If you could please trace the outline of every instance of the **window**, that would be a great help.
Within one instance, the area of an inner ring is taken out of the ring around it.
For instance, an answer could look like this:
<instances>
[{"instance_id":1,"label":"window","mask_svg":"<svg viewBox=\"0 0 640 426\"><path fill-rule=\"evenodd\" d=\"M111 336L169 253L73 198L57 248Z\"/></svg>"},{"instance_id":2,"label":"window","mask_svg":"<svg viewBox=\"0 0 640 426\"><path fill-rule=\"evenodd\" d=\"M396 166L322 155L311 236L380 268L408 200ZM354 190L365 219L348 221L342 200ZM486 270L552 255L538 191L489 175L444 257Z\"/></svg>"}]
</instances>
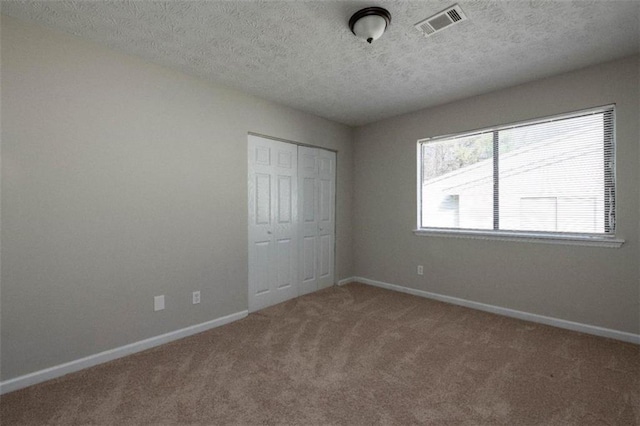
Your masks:
<instances>
[{"instance_id":1,"label":"window","mask_svg":"<svg viewBox=\"0 0 640 426\"><path fill-rule=\"evenodd\" d=\"M615 237L615 166L614 143L614 106L608 106L544 119L481 130L470 133L418 140L418 233L445 233L493 236L586 240L606 240Z\"/></svg>"}]
</instances>

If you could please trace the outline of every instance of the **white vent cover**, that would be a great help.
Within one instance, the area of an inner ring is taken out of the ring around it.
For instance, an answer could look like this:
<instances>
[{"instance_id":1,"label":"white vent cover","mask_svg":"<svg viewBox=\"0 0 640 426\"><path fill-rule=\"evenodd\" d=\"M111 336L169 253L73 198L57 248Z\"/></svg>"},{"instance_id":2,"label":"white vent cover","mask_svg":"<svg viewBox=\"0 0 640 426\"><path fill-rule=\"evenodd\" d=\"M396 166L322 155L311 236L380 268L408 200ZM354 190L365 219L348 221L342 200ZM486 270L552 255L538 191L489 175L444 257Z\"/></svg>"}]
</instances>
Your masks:
<instances>
[{"instance_id":1,"label":"white vent cover","mask_svg":"<svg viewBox=\"0 0 640 426\"><path fill-rule=\"evenodd\" d=\"M426 19L416 24L414 26L426 36L430 36L452 25L468 19L458 4L455 4L449 8Z\"/></svg>"}]
</instances>

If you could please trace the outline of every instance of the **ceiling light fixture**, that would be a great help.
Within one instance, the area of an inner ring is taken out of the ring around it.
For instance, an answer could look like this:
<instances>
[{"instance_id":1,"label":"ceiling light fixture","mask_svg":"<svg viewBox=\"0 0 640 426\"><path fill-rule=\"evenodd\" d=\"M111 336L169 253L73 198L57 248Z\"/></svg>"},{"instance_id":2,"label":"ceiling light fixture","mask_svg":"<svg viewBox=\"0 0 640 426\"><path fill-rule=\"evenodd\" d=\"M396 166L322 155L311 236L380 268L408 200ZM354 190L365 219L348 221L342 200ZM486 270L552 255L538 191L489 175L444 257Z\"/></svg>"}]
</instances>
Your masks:
<instances>
[{"instance_id":1,"label":"ceiling light fixture","mask_svg":"<svg viewBox=\"0 0 640 426\"><path fill-rule=\"evenodd\" d=\"M391 15L387 10L379 7L369 7L358 11L349 19L349 26L354 35L365 40L369 43L380 38L387 28L391 21Z\"/></svg>"}]
</instances>

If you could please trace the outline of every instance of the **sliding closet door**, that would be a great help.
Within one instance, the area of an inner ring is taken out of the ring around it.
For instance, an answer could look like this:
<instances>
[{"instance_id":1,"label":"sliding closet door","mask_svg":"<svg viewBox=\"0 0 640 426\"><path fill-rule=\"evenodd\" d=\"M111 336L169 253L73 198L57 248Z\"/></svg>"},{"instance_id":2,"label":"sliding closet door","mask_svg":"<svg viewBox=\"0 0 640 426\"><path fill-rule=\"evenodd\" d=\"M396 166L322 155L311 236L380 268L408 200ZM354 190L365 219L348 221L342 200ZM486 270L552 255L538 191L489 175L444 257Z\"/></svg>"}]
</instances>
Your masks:
<instances>
[{"instance_id":1,"label":"sliding closet door","mask_svg":"<svg viewBox=\"0 0 640 426\"><path fill-rule=\"evenodd\" d=\"M334 281L334 255L335 215L335 167L336 157L334 152L313 148L299 147L298 154L299 204L300 232L300 294L306 294L332 285Z\"/></svg>"},{"instance_id":2,"label":"sliding closet door","mask_svg":"<svg viewBox=\"0 0 640 426\"><path fill-rule=\"evenodd\" d=\"M298 204L297 155L297 146L295 145L250 135L248 144L249 238L249 310L252 312L298 296L297 279L298 227L297 208Z\"/></svg>"}]
</instances>

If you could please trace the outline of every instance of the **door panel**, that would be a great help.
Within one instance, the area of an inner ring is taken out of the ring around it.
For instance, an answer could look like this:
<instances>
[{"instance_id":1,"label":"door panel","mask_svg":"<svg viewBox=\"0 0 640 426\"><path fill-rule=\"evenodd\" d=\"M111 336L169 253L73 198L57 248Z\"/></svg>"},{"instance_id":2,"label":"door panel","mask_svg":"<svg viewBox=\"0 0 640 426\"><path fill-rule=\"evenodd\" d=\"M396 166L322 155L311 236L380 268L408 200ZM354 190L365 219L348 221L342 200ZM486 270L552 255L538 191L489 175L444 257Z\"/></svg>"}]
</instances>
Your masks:
<instances>
[{"instance_id":1,"label":"door panel","mask_svg":"<svg viewBox=\"0 0 640 426\"><path fill-rule=\"evenodd\" d=\"M332 240L331 236L327 235L321 235L319 238L320 242L319 261L319 278L327 278L331 272L331 261L330 261L332 253Z\"/></svg>"},{"instance_id":2,"label":"door panel","mask_svg":"<svg viewBox=\"0 0 640 426\"><path fill-rule=\"evenodd\" d=\"M328 176L332 175L332 169L333 161L331 157L320 155L318 159L319 167L319 171L320 175Z\"/></svg>"},{"instance_id":3,"label":"door panel","mask_svg":"<svg viewBox=\"0 0 640 426\"><path fill-rule=\"evenodd\" d=\"M303 147L299 147L299 178L301 191L299 199L302 218L300 236L303 248L301 263L300 292L304 294L332 285L334 280L333 272L334 252L335 157L335 153L320 149Z\"/></svg>"},{"instance_id":4,"label":"door panel","mask_svg":"<svg viewBox=\"0 0 640 426\"><path fill-rule=\"evenodd\" d=\"M250 135L248 141L248 163L249 259L249 310L252 312L297 296L297 249L298 241L297 218L297 146Z\"/></svg>"},{"instance_id":5,"label":"door panel","mask_svg":"<svg viewBox=\"0 0 640 426\"><path fill-rule=\"evenodd\" d=\"M299 147L299 157L301 160L299 163L299 172L304 172L304 174L310 174L308 173L315 174L316 172L316 158L315 154L312 148Z\"/></svg>"},{"instance_id":6,"label":"door panel","mask_svg":"<svg viewBox=\"0 0 640 426\"><path fill-rule=\"evenodd\" d=\"M277 217L278 223L291 223L292 213L292 198L293 198L291 176L278 176L278 219Z\"/></svg>"},{"instance_id":7,"label":"door panel","mask_svg":"<svg viewBox=\"0 0 640 426\"><path fill-rule=\"evenodd\" d=\"M304 236L303 240L302 261L303 269L303 284L308 284L312 281L315 282L315 252L316 240L315 236Z\"/></svg>"},{"instance_id":8,"label":"door panel","mask_svg":"<svg viewBox=\"0 0 640 426\"><path fill-rule=\"evenodd\" d=\"M271 263L269 254L270 250L270 242L268 241L255 242L255 255L256 285L255 290L256 294L262 294L269 291L270 263Z\"/></svg>"},{"instance_id":9,"label":"door panel","mask_svg":"<svg viewBox=\"0 0 640 426\"><path fill-rule=\"evenodd\" d=\"M270 175L261 173L263 174L256 174L255 180L256 190L256 224L269 224L271 211L270 204L270 196L271 192L270 187Z\"/></svg>"},{"instance_id":10,"label":"door panel","mask_svg":"<svg viewBox=\"0 0 640 426\"><path fill-rule=\"evenodd\" d=\"M300 228L300 236L303 248L302 252L300 281L300 294L305 294L313 292L317 290L317 255L318 251L317 232L317 208L318 204L317 195L317 176L318 164L315 149L304 147L299 147L298 151L299 155L299 168L298 172L300 185L299 203L302 216L302 222Z\"/></svg>"},{"instance_id":11,"label":"door panel","mask_svg":"<svg viewBox=\"0 0 640 426\"><path fill-rule=\"evenodd\" d=\"M317 150L317 154L319 167L318 172L318 179L319 195L318 193L319 211L318 231L320 250L319 248L318 281L318 289L326 288L334 284L335 233L335 175L336 153L324 150Z\"/></svg>"},{"instance_id":12,"label":"door panel","mask_svg":"<svg viewBox=\"0 0 640 426\"><path fill-rule=\"evenodd\" d=\"M305 223L311 222L315 222L315 178L308 178L304 177L302 181L302 192L300 195L303 201L302 204L303 215L303 219Z\"/></svg>"},{"instance_id":13,"label":"door panel","mask_svg":"<svg viewBox=\"0 0 640 426\"><path fill-rule=\"evenodd\" d=\"M278 270L277 281L277 289L283 289L292 286L294 278L291 273L291 269L292 265L291 260L294 256L292 249L292 241L289 239L282 239L278 241L277 248L277 266Z\"/></svg>"},{"instance_id":14,"label":"door panel","mask_svg":"<svg viewBox=\"0 0 640 426\"><path fill-rule=\"evenodd\" d=\"M271 152L271 148L269 147L256 146L254 151L255 155L255 165L264 165L269 166L270 164Z\"/></svg>"},{"instance_id":15,"label":"door panel","mask_svg":"<svg viewBox=\"0 0 640 426\"><path fill-rule=\"evenodd\" d=\"M331 221L331 217L332 211L331 207L332 203L332 199L331 182L326 179L320 179L319 197L320 207L320 220L324 222Z\"/></svg>"},{"instance_id":16,"label":"door panel","mask_svg":"<svg viewBox=\"0 0 640 426\"><path fill-rule=\"evenodd\" d=\"M291 169L293 165L292 160L292 153L287 151L283 152L284 151L280 151L278 154L278 167L283 168Z\"/></svg>"}]
</instances>

